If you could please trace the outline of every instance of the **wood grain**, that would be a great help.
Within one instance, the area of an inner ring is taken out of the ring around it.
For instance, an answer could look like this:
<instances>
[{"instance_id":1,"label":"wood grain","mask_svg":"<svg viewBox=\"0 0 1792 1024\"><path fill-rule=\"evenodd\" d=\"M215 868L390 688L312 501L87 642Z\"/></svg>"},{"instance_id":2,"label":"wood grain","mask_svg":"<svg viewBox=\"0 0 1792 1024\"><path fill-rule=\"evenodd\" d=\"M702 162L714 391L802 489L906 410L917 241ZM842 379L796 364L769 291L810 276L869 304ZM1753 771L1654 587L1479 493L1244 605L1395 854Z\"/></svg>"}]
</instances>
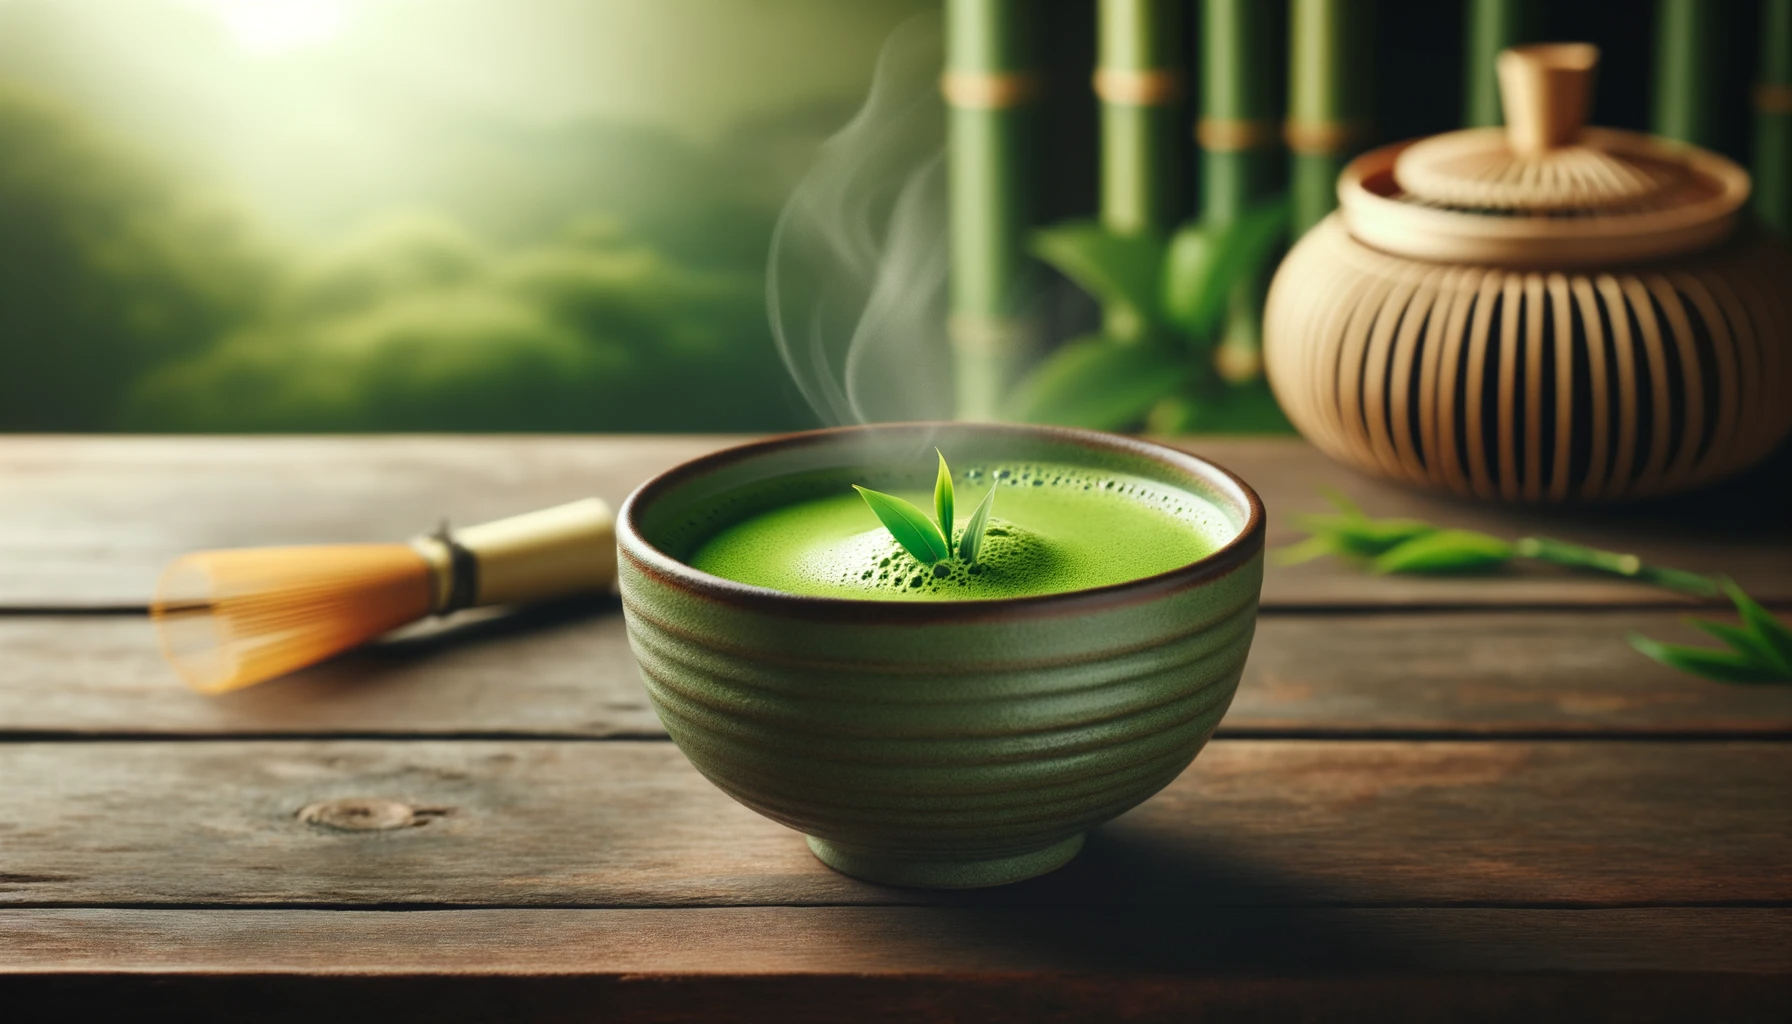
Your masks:
<instances>
[{"instance_id":1,"label":"wood grain","mask_svg":"<svg viewBox=\"0 0 1792 1024\"><path fill-rule=\"evenodd\" d=\"M884 907L654 910L465 910L428 913L146 910L0 911L0 996L12 1005L55 1005L70 1018L138 1015L146 1005L200 1020L428 1019L433 1020L576 1020L1021 1021L1245 1019L1356 1020L1780 1020L1792 990L1784 951L1792 941L1792 912L1781 910L1209 910L1194 927L1180 914Z\"/></svg>"},{"instance_id":2,"label":"wood grain","mask_svg":"<svg viewBox=\"0 0 1792 1024\"><path fill-rule=\"evenodd\" d=\"M402 538L432 527L443 516L465 524L591 494L616 502L651 474L731 440L689 437L72 438L11 436L0 441L0 607L78 609L145 605L160 567L179 553L209 547ZM1423 495L1356 475L1298 440L1213 438L1177 442L1239 473L1258 489L1270 511L1272 547L1297 540L1293 514L1323 508L1318 489L1332 486L1357 498L1374 515L1411 515L1507 535L1535 532L1626 550L1661 564L1731 575L1765 601L1792 602L1792 530L1785 458L1738 484L1677 501L1587 513L1507 509ZM1273 567L1265 583L1265 604L1280 607L1326 605L1672 604L1681 599L1627 582L1539 571L1485 579L1374 578L1329 560L1296 567Z\"/></svg>"},{"instance_id":3,"label":"wood grain","mask_svg":"<svg viewBox=\"0 0 1792 1024\"><path fill-rule=\"evenodd\" d=\"M218 697L199 696L181 685L162 662L147 622L138 616L3 616L0 624L0 735L241 736L625 737L665 735L644 696L616 603L608 600L564 604L506 616L471 617L448 627L428 627L289 677ZM1701 642L1673 613L1638 609L1612 612L1482 612L1410 615L1269 615L1262 618L1243 682L1220 734L1425 735L1792 735L1792 688L1729 686L1688 677L1640 657L1624 641L1628 629L1675 641Z\"/></svg>"},{"instance_id":4,"label":"wood grain","mask_svg":"<svg viewBox=\"0 0 1792 1024\"><path fill-rule=\"evenodd\" d=\"M1792 901L1792 817L1782 813L1792 780L1792 746L1780 743L1231 741L1217 741L1168 789L1099 831L1072 866L1036 882L975 894L932 893L863 884L822 868L793 833L729 801L665 742L281 741L38 743L0 744L0 779L17 780L0 791L0 902L41 906L113 904L575 906L579 907L867 904L1158 906L1280 905L1614 907L1640 905L1782 904ZM415 810L391 830L344 831L300 820L301 808L345 798L395 801Z\"/></svg>"}]
</instances>

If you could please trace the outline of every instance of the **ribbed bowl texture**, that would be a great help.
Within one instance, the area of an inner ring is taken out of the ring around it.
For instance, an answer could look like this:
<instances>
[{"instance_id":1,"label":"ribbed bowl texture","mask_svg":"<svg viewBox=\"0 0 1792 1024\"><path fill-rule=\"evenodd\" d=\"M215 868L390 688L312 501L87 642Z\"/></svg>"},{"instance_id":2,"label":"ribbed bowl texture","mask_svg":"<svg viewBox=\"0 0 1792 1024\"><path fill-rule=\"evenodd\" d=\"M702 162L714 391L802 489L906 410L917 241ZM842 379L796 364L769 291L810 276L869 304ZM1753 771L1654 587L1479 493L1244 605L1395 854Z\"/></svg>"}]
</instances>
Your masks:
<instances>
[{"instance_id":1,"label":"ribbed bowl texture","mask_svg":"<svg viewBox=\"0 0 1792 1024\"><path fill-rule=\"evenodd\" d=\"M1241 480L1198 458L1148 442L1085 431L999 425L920 424L857 428L792 435L724 451L678 467L638 489L619 515L620 584L629 634L652 704L671 736L700 772L738 801L805 834L818 857L846 873L893 884L956 888L1000 884L1051 870L1076 855L1084 832L1144 800L1179 775L1209 739L1233 697L1251 642L1261 582L1264 521L1261 503ZM858 483L883 489L929 485L935 444L958 460L1052 461L1146 477L1193 491L1219 507L1236 532L1214 553L1186 566L1129 583L1045 596L962 602L891 602L797 596L728 581L695 570L680 560L719 526L760 510Z\"/></svg>"}]
</instances>

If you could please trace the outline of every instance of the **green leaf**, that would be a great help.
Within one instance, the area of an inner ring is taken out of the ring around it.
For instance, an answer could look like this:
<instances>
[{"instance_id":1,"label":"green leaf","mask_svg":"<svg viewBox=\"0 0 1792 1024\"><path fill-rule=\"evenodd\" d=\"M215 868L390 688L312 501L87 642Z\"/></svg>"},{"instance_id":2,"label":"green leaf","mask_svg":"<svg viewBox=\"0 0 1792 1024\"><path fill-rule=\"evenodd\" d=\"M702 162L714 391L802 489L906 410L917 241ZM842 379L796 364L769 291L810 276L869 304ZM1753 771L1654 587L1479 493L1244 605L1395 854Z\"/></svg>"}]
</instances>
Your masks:
<instances>
[{"instance_id":1,"label":"green leaf","mask_svg":"<svg viewBox=\"0 0 1792 1024\"><path fill-rule=\"evenodd\" d=\"M857 485L853 485L884 526L904 549L919 561L930 565L949 556L950 551L938 528L922 511L906 500Z\"/></svg>"},{"instance_id":2,"label":"green leaf","mask_svg":"<svg viewBox=\"0 0 1792 1024\"><path fill-rule=\"evenodd\" d=\"M1162 410L1172 415L1161 415L1158 408L1154 408L1148 424L1153 433L1246 434L1291 434L1296 433L1263 379L1259 379L1241 384L1231 384L1205 389L1194 397L1173 396L1166 402L1177 403Z\"/></svg>"},{"instance_id":3,"label":"green leaf","mask_svg":"<svg viewBox=\"0 0 1792 1024\"><path fill-rule=\"evenodd\" d=\"M1138 423L1158 400L1178 390L1190 372L1185 360L1153 344L1128 345L1093 337L1071 341L1041 362L1016 387L1005 404L1005 419L1113 430L1126 429Z\"/></svg>"},{"instance_id":4,"label":"green leaf","mask_svg":"<svg viewBox=\"0 0 1792 1024\"><path fill-rule=\"evenodd\" d=\"M1684 672L1716 681L1746 684L1792 682L1792 676L1761 664L1742 654L1731 651L1660 643L1637 633L1631 633L1628 638L1632 647L1649 658Z\"/></svg>"},{"instance_id":5,"label":"green leaf","mask_svg":"<svg viewBox=\"0 0 1792 1024\"><path fill-rule=\"evenodd\" d=\"M1736 627L1713 621L1687 617L1686 624L1705 632L1763 668L1772 668L1792 677L1792 669L1781 663L1772 647L1761 640L1752 629Z\"/></svg>"},{"instance_id":6,"label":"green leaf","mask_svg":"<svg viewBox=\"0 0 1792 1024\"><path fill-rule=\"evenodd\" d=\"M1726 579L1722 585L1724 593L1729 596L1737 608L1750 632L1764 649L1769 661L1788 675L1792 675L1792 630L1744 592L1734 581Z\"/></svg>"},{"instance_id":7,"label":"green leaf","mask_svg":"<svg viewBox=\"0 0 1792 1024\"><path fill-rule=\"evenodd\" d=\"M1288 228L1290 206L1285 199L1251 208L1237 219L1216 224L1195 222L1181 229L1171 238L1163 263L1161 306L1169 322L1198 340L1207 341L1215 337L1227 310L1230 295L1236 283L1260 276Z\"/></svg>"},{"instance_id":8,"label":"green leaf","mask_svg":"<svg viewBox=\"0 0 1792 1024\"><path fill-rule=\"evenodd\" d=\"M1320 491L1321 495L1344 515L1361 519L1366 517L1361 507L1341 491L1331 487L1321 487Z\"/></svg>"},{"instance_id":9,"label":"green leaf","mask_svg":"<svg viewBox=\"0 0 1792 1024\"><path fill-rule=\"evenodd\" d=\"M1034 233L1031 247L1033 254L1065 275L1100 301L1116 339L1128 343L1142 339L1152 326L1163 322L1158 296L1165 247L1160 237L1148 234L1124 235L1115 233L1093 222L1077 221L1040 229Z\"/></svg>"},{"instance_id":10,"label":"green leaf","mask_svg":"<svg viewBox=\"0 0 1792 1024\"><path fill-rule=\"evenodd\" d=\"M959 545L959 558L968 564L975 564L979 557L992 508L996 485L992 483L991 488L973 512Z\"/></svg>"},{"instance_id":11,"label":"green leaf","mask_svg":"<svg viewBox=\"0 0 1792 1024\"><path fill-rule=\"evenodd\" d=\"M1422 521L1396 518L1370 519L1357 514L1335 515L1310 515L1297 516L1297 523L1311 534L1328 538L1339 554L1367 557L1373 557L1412 540L1439 532L1439 528Z\"/></svg>"},{"instance_id":12,"label":"green leaf","mask_svg":"<svg viewBox=\"0 0 1792 1024\"><path fill-rule=\"evenodd\" d=\"M1664 588L1702 597L1715 596L1719 591L1718 584L1706 575L1670 568L1644 565L1638 574L1639 578Z\"/></svg>"},{"instance_id":13,"label":"green leaf","mask_svg":"<svg viewBox=\"0 0 1792 1024\"><path fill-rule=\"evenodd\" d=\"M1378 573L1453 573L1486 570L1503 564L1512 557L1512 546L1506 542L1490 535L1464 530L1437 530L1400 543L1373 559L1371 570Z\"/></svg>"},{"instance_id":14,"label":"green leaf","mask_svg":"<svg viewBox=\"0 0 1792 1024\"><path fill-rule=\"evenodd\" d=\"M1305 563L1328 555L1345 554L1329 535L1314 535L1303 541L1280 549L1275 552L1275 557L1278 564L1291 566Z\"/></svg>"},{"instance_id":15,"label":"green leaf","mask_svg":"<svg viewBox=\"0 0 1792 1024\"><path fill-rule=\"evenodd\" d=\"M934 496L936 517L948 552L951 551L954 526L954 491L951 473L941 452L936 447L936 454L939 460Z\"/></svg>"}]
</instances>

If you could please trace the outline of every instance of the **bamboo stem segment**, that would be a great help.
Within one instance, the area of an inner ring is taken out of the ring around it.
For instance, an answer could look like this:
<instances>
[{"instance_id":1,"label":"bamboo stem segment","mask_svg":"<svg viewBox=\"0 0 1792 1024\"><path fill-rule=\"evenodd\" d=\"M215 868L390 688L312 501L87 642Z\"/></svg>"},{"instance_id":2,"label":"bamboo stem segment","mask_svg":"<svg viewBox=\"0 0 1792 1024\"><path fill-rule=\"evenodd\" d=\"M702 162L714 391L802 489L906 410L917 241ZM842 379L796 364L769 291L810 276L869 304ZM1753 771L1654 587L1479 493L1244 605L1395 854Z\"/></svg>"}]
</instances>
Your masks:
<instances>
[{"instance_id":1,"label":"bamboo stem segment","mask_svg":"<svg viewBox=\"0 0 1792 1024\"><path fill-rule=\"evenodd\" d=\"M1653 128L1654 134L1714 149L1721 133L1717 105L1719 64L1722 60L1723 26L1726 5L1705 0L1658 0L1657 12Z\"/></svg>"},{"instance_id":2,"label":"bamboo stem segment","mask_svg":"<svg viewBox=\"0 0 1792 1024\"><path fill-rule=\"evenodd\" d=\"M1025 0L947 0L947 54L941 90L948 105L948 166L951 251L949 336L954 357L957 414L960 419L993 419L1001 398L1031 337L1021 313L1031 265L1024 248L1031 221L1034 177L1032 103L1039 94L1030 6Z\"/></svg>"},{"instance_id":3,"label":"bamboo stem segment","mask_svg":"<svg viewBox=\"0 0 1792 1024\"><path fill-rule=\"evenodd\" d=\"M1093 85L1101 104L1102 157L1101 212L1104 227L1125 235L1165 230L1178 218L1180 199L1177 137L1183 84L1177 45L1182 35L1182 0L1099 0L1098 63Z\"/></svg>"},{"instance_id":4,"label":"bamboo stem segment","mask_svg":"<svg viewBox=\"0 0 1792 1024\"><path fill-rule=\"evenodd\" d=\"M1762 12L1760 62L1754 99L1754 200L1760 217L1783 234L1792 234L1792 0L1765 0Z\"/></svg>"},{"instance_id":5,"label":"bamboo stem segment","mask_svg":"<svg viewBox=\"0 0 1792 1024\"><path fill-rule=\"evenodd\" d=\"M1207 223L1223 223L1237 218L1254 202L1266 196L1274 187L1277 140L1275 129L1273 74L1275 64L1274 9L1258 0L1202 0L1200 119L1195 133L1201 149L1201 216Z\"/></svg>"},{"instance_id":6,"label":"bamboo stem segment","mask_svg":"<svg viewBox=\"0 0 1792 1024\"><path fill-rule=\"evenodd\" d=\"M1289 83L1290 108L1284 136L1292 153L1291 182L1294 233L1299 235L1313 226L1336 206L1336 181L1340 171L1366 135L1364 120L1368 95L1369 44L1368 29L1371 0L1291 0Z\"/></svg>"},{"instance_id":7,"label":"bamboo stem segment","mask_svg":"<svg viewBox=\"0 0 1792 1024\"><path fill-rule=\"evenodd\" d=\"M1535 0L1467 0L1465 15L1464 90L1463 124L1467 127L1499 126L1502 122L1502 108L1496 73L1496 60L1500 52L1530 38L1538 20Z\"/></svg>"},{"instance_id":8,"label":"bamboo stem segment","mask_svg":"<svg viewBox=\"0 0 1792 1024\"><path fill-rule=\"evenodd\" d=\"M1274 190L1280 158L1274 126L1275 10L1260 0L1202 0L1200 117L1195 135L1201 147L1201 216L1205 224L1215 226L1234 221ZM1268 279L1240 281L1228 299L1227 313L1213 358L1220 378L1238 384L1261 377L1260 322Z\"/></svg>"},{"instance_id":9,"label":"bamboo stem segment","mask_svg":"<svg viewBox=\"0 0 1792 1024\"><path fill-rule=\"evenodd\" d=\"M478 606L539 601L575 593L600 590L612 586L616 577L616 549L613 514L605 503L593 498L458 530L452 539L471 554L477 565L477 579L470 599Z\"/></svg>"}]
</instances>

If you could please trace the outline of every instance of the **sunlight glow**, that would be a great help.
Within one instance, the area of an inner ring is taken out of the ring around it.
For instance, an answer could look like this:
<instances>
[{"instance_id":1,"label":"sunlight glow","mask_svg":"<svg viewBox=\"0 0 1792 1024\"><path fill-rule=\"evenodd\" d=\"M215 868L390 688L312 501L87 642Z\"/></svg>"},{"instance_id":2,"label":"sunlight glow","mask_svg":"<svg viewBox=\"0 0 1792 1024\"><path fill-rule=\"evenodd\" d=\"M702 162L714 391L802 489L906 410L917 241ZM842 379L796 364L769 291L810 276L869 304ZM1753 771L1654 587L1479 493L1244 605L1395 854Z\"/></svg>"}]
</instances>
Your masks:
<instances>
[{"instance_id":1,"label":"sunlight glow","mask_svg":"<svg viewBox=\"0 0 1792 1024\"><path fill-rule=\"evenodd\" d=\"M341 34L348 24L348 0L193 0L222 20L240 46L251 53L272 54L314 47L330 42Z\"/></svg>"}]
</instances>

